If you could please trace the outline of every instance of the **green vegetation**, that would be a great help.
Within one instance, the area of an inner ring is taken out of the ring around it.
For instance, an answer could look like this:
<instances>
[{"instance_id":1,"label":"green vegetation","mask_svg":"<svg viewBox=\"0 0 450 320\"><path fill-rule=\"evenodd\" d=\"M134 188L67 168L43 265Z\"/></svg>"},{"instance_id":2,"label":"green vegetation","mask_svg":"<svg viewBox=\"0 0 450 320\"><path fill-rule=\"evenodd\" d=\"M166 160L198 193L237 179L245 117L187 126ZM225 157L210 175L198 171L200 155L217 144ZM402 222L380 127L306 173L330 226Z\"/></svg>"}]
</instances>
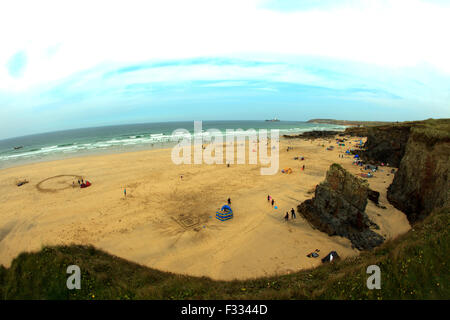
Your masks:
<instances>
[{"instance_id":1,"label":"green vegetation","mask_svg":"<svg viewBox=\"0 0 450 320\"><path fill-rule=\"evenodd\" d=\"M68 246L46 247L36 253L21 253L12 263L11 267L7 269L0 266L0 298L5 299L446 299L450 298L449 237L449 207L434 212L422 222L414 226L412 230L392 241L387 242L372 252L363 252L360 256L346 259L288 275L250 280L227 282L172 274L150 269L103 252L92 247L80 246ZM67 290L66 285L66 267L73 264L79 265L82 272L81 290ZM366 286L366 267L374 263L381 268L381 290L368 290Z\"/></svg>"},{"instance_id":2,"label":"green vegetation","mask_svg":"<svg viewBox=\"0 0 450 320\"><path fill-rule=\"evenodd\" d=\"M439 141L446 142L450 142L450 119L428 119L413 126L411 130L413 135L414 135L415 139L419 139L423 140L432 145Z\"/></svg>"},{"instance_id":3,"label":"green vegetation","mask_svg":"<svg viewBox=\"0 0 450 320\"><path fill-rule=\"evenodd\" d=\"M325 119L313 119L306 121L309 123L319 123L332 124L339 125L358 126L358 125L365 126L373 126L388 125L393 124L393 122L377 121L359 121L345 120Z\"/></svg>"},{"instance_id":4,"label":"green vegetation","mask_svg":"<svg viewBox=\"0 0 450 320\"><path fill-rule=\"evenodd\" d=\"M366 136L369 128L373 129L395 127L410 127L413 134L420 139L425 139L433 144L438 141L450 141L450 119L429 119L421 121L391 122L369 121L351 121L345 120L323 119L313 119L306 122L315 123L324 123L342 125L347 125L352 126L345 129L345 133L356 136ZM360 127L353 127L355 126L362 126Z\"/></svg>"}]
</instances>

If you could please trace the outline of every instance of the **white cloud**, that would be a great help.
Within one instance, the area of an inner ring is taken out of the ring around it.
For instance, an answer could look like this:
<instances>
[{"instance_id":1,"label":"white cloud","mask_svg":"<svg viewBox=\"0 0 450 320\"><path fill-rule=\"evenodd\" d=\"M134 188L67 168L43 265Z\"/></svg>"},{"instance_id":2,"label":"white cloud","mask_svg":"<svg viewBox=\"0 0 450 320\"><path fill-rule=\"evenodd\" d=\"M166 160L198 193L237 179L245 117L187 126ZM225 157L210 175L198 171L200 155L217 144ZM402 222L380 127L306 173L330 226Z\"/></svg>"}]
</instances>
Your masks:
<instances>
[{"instance_id":1,"label":"white cloud","mask_svg":"<svg viewBox=\"0 0 450 320\"><path fill-rule=\"evenodd\" d=\"M335 58L368 63L396 68L421 64L428 64L450 74L450 44L447 40L447 33L450 28L450 8L415 0L365 1L355 7L320 8L308 11L284 12L271 11L261 7L262 1L220 1L204 0L182 1L75 1L68 4L62 1L45 1L4 1L0 6L0 89L13 90L22 90L34 85L66 77L75 72L101 65L152 60L179 59L202 56L259 56L308 55ZM11 56L21 50L27 51L27 66L21 78L15 80L7 73L6 62Z\"/></svg>"}]
</instances>

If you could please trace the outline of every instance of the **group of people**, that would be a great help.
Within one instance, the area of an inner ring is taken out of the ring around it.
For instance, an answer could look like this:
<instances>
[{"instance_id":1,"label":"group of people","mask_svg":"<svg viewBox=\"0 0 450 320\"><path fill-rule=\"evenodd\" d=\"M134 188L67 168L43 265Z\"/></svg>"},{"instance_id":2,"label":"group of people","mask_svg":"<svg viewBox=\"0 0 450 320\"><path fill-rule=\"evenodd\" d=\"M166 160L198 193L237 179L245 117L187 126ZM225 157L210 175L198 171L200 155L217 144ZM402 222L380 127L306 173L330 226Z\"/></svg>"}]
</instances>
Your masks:
<instances>
[{"instance_id":1,"label":"group of people","mask_svg":"<svg viewBox=\"0 0 450 320\"><path fill-rule=\"evenodd\" d=\"M269 194L267 198L268 202L271 202L272 207L273 207L275 202L273 198L272 198Z\"/></svg>"},{"instance_id":2,"label":"group of people","mask_svg":"<svg viewBox=\"0 0 450 320\"><path fill-rule=\"evenodd\" d=\"M80 179L82 180L78 179L78 184L80 187L83 183L84 185L84 179ZM73 187L75 187L75 183L73 180Z\"/></svg>"},{"instance_id":3,"label":"group of people","mask_svg":"<svg viewBox=\"0 0 450 320\"><path fill-rule=\"evenodd\" d=\"M92 184L88 181L83 179L78 179L78 181L77 181L80 188L85 188L90 186ZM74 180L72 186L75 187L75 183Z\"/></svg>"},{"instance_id":4,"label":"group of people","mask_svg":"<svg viewBox=\"0 0 450 320\"><path fill-rule=\"evenodd\" d=\"M275 202L273 198L269 195L267 196L267 200L270 204L271 202L272 207L274 206ZM294 208L292 208L291 211L291 219L296 219L296 214ZM285 217L284 216L285 221L288 221L289 219L289 211L287 211Z\"/></svg>"},{"instance_id":5,"label":"group of people","mask_svg":"<svg viewBox=\"0 0 450 320\"><path fill-rule=\"evenodd\" d=\"M291 211L291 219L296 219L296 216L294 208L292 208ZM284 216L285 221L288 221L289 219L289 213L287 210L285 217Z\"/></svg>"},{"instance_id":6,"label":"group of people","mask_svg":"<svg viewBox=\"0 0 450 320\"><path fill-rule=\"evenodd\" d=\"M271 202L272 207L274 206L275 202L275 200L269 195L267 196L267 200L270 204ZM296 214L294 209L293 207L290 211L291 219L296 219ZM287 211L285 217L284 216L285 221L288 221L289 219L289 211ZM231 200L230 196L227 200L227 204L230 205L231 205ZM124 193L126 197L126 189L124 189Z\"/></svg>"}]
</instances>

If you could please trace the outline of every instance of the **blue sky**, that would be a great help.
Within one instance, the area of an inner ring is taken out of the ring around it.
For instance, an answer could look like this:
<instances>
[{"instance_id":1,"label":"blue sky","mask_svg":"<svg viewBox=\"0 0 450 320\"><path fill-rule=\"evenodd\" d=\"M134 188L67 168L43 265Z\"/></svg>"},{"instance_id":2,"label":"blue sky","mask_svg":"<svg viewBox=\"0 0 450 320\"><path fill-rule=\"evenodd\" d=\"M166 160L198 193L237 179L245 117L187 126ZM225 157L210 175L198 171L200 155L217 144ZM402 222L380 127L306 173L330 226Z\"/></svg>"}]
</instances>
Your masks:
<instances>
[{"instance_id":1,"label":"blue sky","mask_svg":"<svg viewBox=\"0 0 450 320\"><path fill-rule=\"evenodd\" d=\"M38 4L33 2L0 4L0 122L0 138L64 129L115 124L160 121L234 119L264 119L276 116L285 120L307 120L311 118L329 118L359 120L410 120L450 116L450 46L448 40L450 5L444 1L395 0L365 1L268 1L260 0L238 1L221 1L207 0L150 2L146 1L91 2L79 1L70 4L44 0Z\"/></svg>"}]
</instances>

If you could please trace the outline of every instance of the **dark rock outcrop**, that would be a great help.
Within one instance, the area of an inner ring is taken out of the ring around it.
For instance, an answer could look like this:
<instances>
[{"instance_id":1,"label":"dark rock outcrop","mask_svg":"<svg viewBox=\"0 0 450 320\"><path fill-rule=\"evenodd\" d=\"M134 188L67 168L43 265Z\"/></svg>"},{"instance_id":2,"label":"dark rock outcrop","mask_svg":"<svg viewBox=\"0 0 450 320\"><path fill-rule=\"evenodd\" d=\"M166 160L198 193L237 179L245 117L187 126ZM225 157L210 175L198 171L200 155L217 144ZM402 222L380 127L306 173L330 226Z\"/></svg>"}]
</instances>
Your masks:
<instances>
[{"instance_id":1,"label":"dark rock outcrop","mask_svg":"<svg viewBox=\"0 0 450 320\"><path fill-rule=\"evenodd\" d=\"M411 134L406 145L406 152L400 163L399 169L395 175L393 182L388 189L387 195L388 201L398 209L405 213L410 223L414 223L423 219L436 208L444 207L450 205L450 183L449 179L450 159L450 120L446 124L434 125L428 125L428 127L416 127L411 130Z\"/></svg>"},{"instance_id":2,"label":"dark rock outcrop","mask_svg":"<svg viewBox=\"0 0 450 320\"><path fill-rule=\"evenodd\" d=\"M297 211L304 217L315 227L331 236L336 235L346 237L351 240L353 246L360 250L371 249L381 244L385 239L370 228L378 228L378 226L370 220L365 212L369 192L368 183L357 178L337 164L332 164L326 175L326 180L316 187L314 199L307 200L298 206Z\"/></svg>"},{"instance_id":3,"label":"dark rock outcrop","mask_svg":"<svg viewBox=\"0 0 450 320\"><path fill-rule=\"evenodd\" d=\"M283 135L284 138L295 139L293 138L302 139L307 139L326 138L333 138L338 134L341 132L337 131L326 131L328 130L319 131L315 130L317 131L310 131L297 135Z\"/></svg>"},{"instance_id":4,"label":"dark rock outcrop","mask_svg":"<svg viewBox=\"0 0 450 320\"><path fill-rule=\"evenodd\" d=\"M401 124L385 126L371 127L367 129L367 140L364 146L366 150L358 153L363 161L379 164L380 163L387 163L391 166L398 167L404 155L407 142L409 138L411 127L414 125L411 123L404 123L406 124Z\"/></svg>"},{"instance_id":5,"label":"dark rock outcrop","mask_svg":"<svg viewBox=\"0 0 450 320\"><path fill-rule=\"evenodd\" d=\"M379 205L379 199L380 193L377 191L369 189L368 194L368 199L372 201L373 202L375 203L373 204Z\"/></svg>"},{"instance_id":6,"label":"dark rock outcrop","mask_svg":"<svg viewBox=\"0 0 450 320\"><path fill-rule=\"evenodd\" d=\"M366 137L368 134L368 127L349 127L345 129L344 134L356 137Z\"/></svg>"}]
</instances>

